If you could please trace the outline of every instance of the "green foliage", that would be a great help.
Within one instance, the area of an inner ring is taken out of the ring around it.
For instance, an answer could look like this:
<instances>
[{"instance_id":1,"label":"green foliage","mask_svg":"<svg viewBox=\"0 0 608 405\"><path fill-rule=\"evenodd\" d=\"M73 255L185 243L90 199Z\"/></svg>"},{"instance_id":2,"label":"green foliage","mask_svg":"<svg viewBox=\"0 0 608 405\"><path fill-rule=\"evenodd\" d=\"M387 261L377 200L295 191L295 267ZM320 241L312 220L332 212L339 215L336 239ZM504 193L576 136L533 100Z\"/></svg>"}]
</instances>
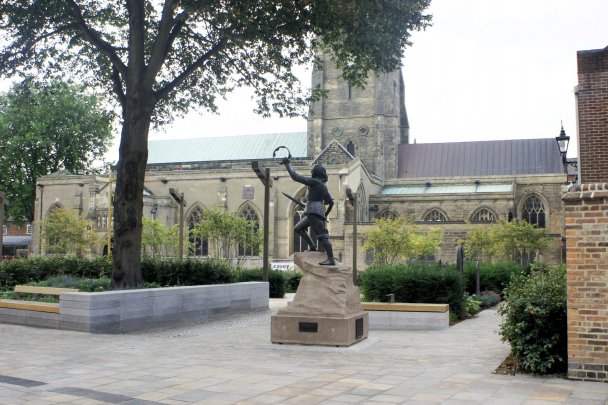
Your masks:
<instances>
[{"instance_id":1,"label":"green foliage","mask_svg":"<svg viewBox=\"0 0 608 405\"><path fill-rule=\"evenodd\" d=\"M393 219L391 218L380 218L376 220L374 226L367 232L365 248L374 251L374 265L385 265L405 263L411 258L418 258L426 256L431 256L437 253L442 243L443 235L441 229L434 229L425 234L422 233L417 226L401 217Z\"/></svg>"},{"instance_id":2,"label":"green foliage","mask_svg":"<svg viewBox=\"0 0 608 405\"><path fill-rule=\"evenodd\" d=\"M167 257L176 256L177 254L179 239L179 225L176 225L169 227L157 220L144 216L142 219L142 224L143 228L142 233L142 247L144 256L159 257Z\"/></svg>"},{"instance_id":3,"label":"green foliage","mask_svg":"<svg viewBox=\"0 0 608 405\"><path fill-rule=\"evenodd\" d=\"M489 231L489 227L484 225L476 226L468 232L464 244L465 254L467 258L481 260L491 247L491 243Z\"/></svg>"},{"instance_id":4,"label":"green foliage","mask_svg":"<svg viewBox=\"0 0 608 405\"><path fill-rule=\"evenodd\" d=\"M490 230L489 235L491 242L491 253L497 256L513 260L522 259L527 255L534 253L540 253L547 247L550 242L546 230L537 228L525 221L516 220L511 222L501 221L496 225L492 226Z\"/></svg>"},{"instance_id":5,"label":"green foliage","mask_svg":"<svg viewBox=\"0 0 608 405\"><path fill-rule=\"evenodd\" d=\"M481 303L481 308L489 308L493 307L498 304L501 300L501 296L497 293L493 291L483 291L480 296L476 296L476 299L480 301Z\"/></svg>"},{"instance_id":6,"label":"green foliage","mask_svg":"<svg viewBox=\"0 0 608 405\"><path fill-rule=\"evenodd\" d=\"M101 240L95 231L91 230L88 221L81 219L76 211L57 208L50 213L46 221L41 221L42 237L44 241L45 251L49 253L72 254L80 256L97 253Z\"/></svg>"},{"instance_id":7,"label":"green foliage","mask_svg":"<svg viewBox=\"0 0 608 405\"><path fill-rule=\"evenodd\" d=\"M476 315L481 309L481 302L478 298L477 296L468 294L469 293L465 293L463 298L464 300L466 314L470 317Z\"/></svg>"},{"instance_id":8,"label":"green foliage","mask_svg":"<svg viewBox=\"0 0 608 405\"><path fill-rule=\"evenodd\" d=\"M567 365L567 323L566 310L567 296L565 267L544 268L527 275L515 275L504 293L505 304L498 310L503 318L500 330L501 337L511 345L512 352L525 371L536 373L547 373L564 371Z\"/></svg>"},{"instance_id":9,"label":"green foliage","mask_svg":"<svg viewBox=\"0 0 608 405\"><path fill-rule=\"evenodd\" d=\"M269 283L269 298L283 298L285 293L286 278L284 271L276 270L270 270L268 279ZM262 281L263 279L263 274L262 269L237 269L235 272L235 282Z\"/></svg>"},{"instance_id":10,"label":"green foliage","mask_svg":"<svg viewBox=\"0 0 608 405\"><path fill-rule=\"evenodd\" d=\"M109 277L95 278L86 278L69 275L60 275L51 277L43 281L32 283L29 284L42 287L74 288L75 288L82 292L100 292L109 290L111 280Z\"/></svg>"},{"instance_id":11,"label":"green foliage","mask_svg":"<svg viewBox=\"0 0 608 405\"><path fill-rule=\"evenodd\" d=\"M367 301L387 301L388 294L395 294L395 301L409 303L444 303L450 305L450 310L459 317L464 317L466 312L463 294L463 280L461 275L455 270L454 266L447 266L439 267L435 265L387 265L371 267L361 274L359 286Z\"/></svg>"},{"instance_id":12,"label":"green foliage","mask_svg":"<svg viewBox=\"0 0 608 405\"><path fill-rule=\"evenodd\" d=\"M285 287L287 293L294 293L296 292L303 274L297 270L293 270L284 272L285 280Z\"/></svg>"},{"instance_id":13,"label":"green foliage","mask_svg":"<svg viewBox=\"0 0 608 405\"><path fill-rule=\"evenodd\" d=\"M218 260L223 259L230 263L240 264L245 258L244 256L238 256L238 249L239 245L243 246L246 251L258 251L263 239L263 233L258 229L256 224L232 212L225 211L215 206L204 209L201 215L201 219L190 232L195 237L208 240L209 244L209 256Z\"/></svg>"},{"instance_id":14,"label":"green foliage","mask_svg":"<svg viewBox=\"0 0 608 405\"><path fill-rule=\"evenodd\" d=\"M0 95L0 177L0 191L6 191L6 199L11 202L7 207L6 215L17 221L24 219L33 223L36 186L38 178L64 169L76 174L89 173L94 160L103 156L111 140L111 123L109 115L99 108L97 98L92 95L87 95L84 89L56 81L49 83L38 82L28 79L14 85L8 93Z\"/></svg>"},{"instance_id":15,"label":"green foliage","mask_svg":"<svg viewBox=\"0 0 608 405\"><path fill-rule=\"evenodd\" d=\"M483 291L494 291L501 295L508 284L513 274L521 274L524 270L516 263L508 262L502 263L480 263L480 289ZM466 291L473 295L476 291L476 262L465 262L464 275Z\"/></svg>"},{"instance_id":16,"label":"green foliage","mask_svg":"<svg viewBox=\"0 0 608 405\"><path fill-rule=\"evenodd\" d=\"M223 261L211 260L185 259L173 259L145 258L142 262L142 273L144 282L156 284L160 286L182 286L231 283L233 279L231 270L227 263Z\"/></svg>"},{"instance_id":17,"label":"green foliage","mask_svg":"<svg viewBox=\"0 0 608 405\"><path fill-rule=\"evenodd\" d=\"M67 256L33 256L6 261L0 261L0 289L11 289L18 284L27 284L48 279L55 276L66 275L85 278L97 278L110 277L112 271L111 262L108 257L96 257L89 259L69 255Z\"/></svg>"}]
</instances>

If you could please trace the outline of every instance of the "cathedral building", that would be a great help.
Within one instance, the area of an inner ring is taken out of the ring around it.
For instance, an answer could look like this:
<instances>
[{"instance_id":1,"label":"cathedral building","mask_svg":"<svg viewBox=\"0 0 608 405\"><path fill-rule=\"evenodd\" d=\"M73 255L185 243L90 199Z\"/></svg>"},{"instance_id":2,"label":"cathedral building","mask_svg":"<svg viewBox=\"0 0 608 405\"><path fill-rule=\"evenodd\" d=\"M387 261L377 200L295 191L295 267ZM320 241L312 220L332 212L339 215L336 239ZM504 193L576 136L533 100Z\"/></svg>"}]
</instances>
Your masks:
<instances>
[{"instance_id":1,"label":"cathedral building","mask_svg":"<svg viewBox=\"0 0 608 405\"><path fill-rule=\"evenodd\" d=\"M444 243L435 260L455 262L455 245L474 227L486 226L500 219L523 218L549 232L553 241L543 257L547 263L561 262L564 221L561 196L565 188L566 176L555 138L522 140L408 144L409 126L405 105L404 81L400 70L370 77L365 89L354 88L340 78L340 72L327 57L323 69L313 71L312 83L327 91L327 97L311 105L306 133L262 134L244 136L150 141L144 196L144 214L171 226L179 222L179 207L168 191L175 188L185 195L184 222L186 229L194 227L206 207L217 206L263 225L264 187L252 168L251 162L256 161L269 168L273 183L270 194L269 226L270 234L269 254L272 263L289 263L294 253L306 249L305 243L293 233L293 226L302 217L302 208L281 194L286 193L297 198L305 197L306 187L292 181L284 167L274 160L272 154L276 147L285 146L291 151L293 169L307 177L315 164L324 164L329 177L327 184L335 202L328 224L336 258L347 264L353 264L353 221L357 221L357 265L361 270L371 263L372 254L364 249L365 234L376 218L382 216L403 216L412 219L424 229L439 227L444 231ZM79 176L61 172L38 179L35 221L45 218L56 207L76 209L103 236L108 228L111 179L107 176ZM188 256L206 257L209 253L206 242L193 239ZM247 266L261 267L261 249L238 252L247 257ZM45 253L37 224L33 236L33 253ZM356 213L351 201L356 199Z\"/></svg>"}]
</instances>

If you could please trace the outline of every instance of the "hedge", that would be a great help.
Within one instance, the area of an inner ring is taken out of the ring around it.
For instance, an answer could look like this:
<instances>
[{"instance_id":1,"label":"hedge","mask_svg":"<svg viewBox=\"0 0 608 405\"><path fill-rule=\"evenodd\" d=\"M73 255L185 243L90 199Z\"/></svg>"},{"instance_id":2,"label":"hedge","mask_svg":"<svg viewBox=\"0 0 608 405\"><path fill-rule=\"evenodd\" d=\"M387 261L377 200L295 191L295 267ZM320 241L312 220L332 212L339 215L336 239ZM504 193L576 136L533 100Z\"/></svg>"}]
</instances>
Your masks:
<instances>
[{"instance_id":1,"label":"hedge","mask_svg":"<svg viewBox=\"0 0 608 405\"><path fill-rule=\"evenodd\" d=\"M269 275L269 298L283 298L285 293L286 278L284 272L279 270L270 270ZM262 269L240 269L234 272L234 282L263 281L263 276Z\"/></svg>"},{"instance_id":2,"label":"hedge","mask_svg":"<svg viewBox=\"0 0 608 405\"><path fill-rule=\"evenodd\" d=\"M395 294L395 302L418 303L444 303L450 305L450 311L458 317L464 317L466 312L463 294L463 278L455 269L454 265L449 265L441 267L434 265L410 264L406 265L388 265L371 267L361 274L359 285L367 301L387 301L388 294Z\"/></svg>"},{"instance_id":3,"label":"hedge","mask_svg":"<svg viewBox=\"0 0 608 405\"><path fill-rule=\"evenodd\" d=\"M506 288L513 274L520 274L524 271L517 263L507 262L505 263L480 263L480 287L481 291L493 291L501 295ZM476 262L466 262L464 270L464 274L466 289L467 293L474 294L476 291Z\"/></svg>"}]
</instances>

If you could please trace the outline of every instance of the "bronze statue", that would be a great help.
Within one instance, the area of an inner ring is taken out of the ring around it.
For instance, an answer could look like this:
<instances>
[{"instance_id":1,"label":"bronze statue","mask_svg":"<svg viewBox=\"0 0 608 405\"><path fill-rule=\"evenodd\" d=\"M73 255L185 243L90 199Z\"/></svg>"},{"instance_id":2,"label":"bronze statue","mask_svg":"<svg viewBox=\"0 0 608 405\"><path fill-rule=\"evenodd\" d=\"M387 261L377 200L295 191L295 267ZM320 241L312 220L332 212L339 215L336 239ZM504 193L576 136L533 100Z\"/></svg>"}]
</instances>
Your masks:
<instances>
[{"instance_id":1,"label":"bronze statue","mask_svg":"<svg viewBox=\"0 0 608 405\"><path fill-rule=\"evenodd\" d=\"M333 256L333 249L329 237L329 233L325 225L326 219L334 205L333 200L327 189L326 183L328 179L325 168L320 165L315 165L311 172L311 177L302 176L295 172L290 163L290 159L287 157L282 159L281 163L285 165L290 177L295 181L308 186L308 197L304 211L304 218L296 225L294 229L307 243L310 251L317 251L316 247L307 231L310 226L317 239L327 254L327 259L319 264L322 265L335 265L336 262ZM327 204L327 210L323 207Z\"/></svg>"}]
</instances>

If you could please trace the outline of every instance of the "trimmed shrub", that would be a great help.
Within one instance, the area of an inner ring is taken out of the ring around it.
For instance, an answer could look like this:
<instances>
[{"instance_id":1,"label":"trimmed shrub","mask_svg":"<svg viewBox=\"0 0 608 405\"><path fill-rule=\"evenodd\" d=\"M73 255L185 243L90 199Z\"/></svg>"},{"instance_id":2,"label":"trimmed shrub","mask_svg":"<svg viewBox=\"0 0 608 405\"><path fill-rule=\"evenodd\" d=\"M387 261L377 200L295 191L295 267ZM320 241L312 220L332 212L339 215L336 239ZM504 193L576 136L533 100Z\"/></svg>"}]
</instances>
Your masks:
<instances>
[{"instance_id":1,"label":"trimmed shrub","mask_svg":"<svg viewBox=\"0 0 608 405\"><path fill-rule=\"evenodd\" d=\"M283 298L285 293L285 287L286 281L284 271L276 270L270 270L269 275L269 298ZM262 269L237 269L234 274L235 278L234 282L263 281L263 274Z\"/></svg>"},{"instance_id":2,"label":"trimmed shrub","mask_svg":"<svg viewBox=\"0 0 608 405\"><path fill-rule=\"evenodd\" d=\"M224 261L210 260L185 259L145 258L142 261L142 275L145 283L153 285L166 286L184 286L197 285L220 284L229 283L233 282L233 276L231 268Z\"/></svg>"},{"instance_id":3,"label":"trimmed shrub","mask_svg":"<svg viewBox=\"0 0 608 405\"><path fill-rule=\"evenodd\" d=\"M517 263L509 262L504 263L480 263L480 287L482 291L494 291L501 294L508 284L513 274L523 274L523 269ZM476 282L476 262L466 262L464 272L466 291L471 294L475 294Z\"/></svg>"},{"instance_id":4,"label":"trimmed shrub","mask_svg":"<svg viewBox=\"0 0 608 405\"><path fill-rule=\"evenodd\" d=\"M294 293L296 292L303 274L297 270L290 271L284 271L285 281L285 293Z\"/></svg>"},{"instance_id":5,"label":"trimmed shrub","mask_svg":"<svg viewBox=\"0 0 608 405\"><path fill-rule=\"evenodd\" d=\"M388 265L371 267L361 274L359 286L367 301L387 301L388 294L395 294L395 301L399 302L422 303L444 303L450 305L450 311L461 319L467 315L463 295L463 278L455 269L453 265L442 266L432 265L408 264L410 265Z\"/></svg>"},{"instance_id":6,"label":"trimmed shrub","mask_svg":"<svg viewBox=\"0 0 608 405\"><path fill-rule=\"evenodd\" d=\"M500 330L500 334L503 340L509 342L514 356L524 371L536 373L564 372L567 366L567 330L566 307L567 298L566 275L565 266L560 267L544 268L527 275L515 275L504 292L505 305L498 309L503 318Z\"/></svg>"},{"instance_id":7,"label":"trimmed shrub","mask_svg":"<svg viewBox=\"0 0 608 405\"><path fill-rule=\"evenodd\" d=\"M92 278L111 277L112 266L110 258L106 257L97 257L90 259L69 255L67 256L34 256L7 261L0 261L0 289L11 289L18 284L25 284L45 280L51 277L61 275L69 275L79 277Z\"/></svg>"}]
</instances>

